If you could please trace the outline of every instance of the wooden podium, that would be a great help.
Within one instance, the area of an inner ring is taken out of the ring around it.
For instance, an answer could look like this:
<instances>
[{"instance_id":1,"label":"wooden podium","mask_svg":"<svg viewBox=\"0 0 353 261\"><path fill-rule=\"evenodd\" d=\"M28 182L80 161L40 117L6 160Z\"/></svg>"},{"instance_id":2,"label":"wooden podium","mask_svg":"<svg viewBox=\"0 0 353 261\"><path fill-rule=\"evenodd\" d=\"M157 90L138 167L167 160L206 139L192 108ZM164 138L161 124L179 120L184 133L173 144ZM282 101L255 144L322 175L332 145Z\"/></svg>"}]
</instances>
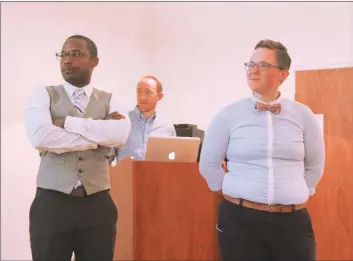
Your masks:
<instances>
[{"instance_id":1,"label":"wooden podium","mask_svg":"<svg viewBox=\"0 0 353 261\"><path fill-rule=\"evenodd\" d=\"M118 229L115 247L114 260L220 260L219 255L216 229L218 204L221 198L218 194L210 191L206 183L198 171L198 163L159 162L143 161L136 161L126 158L110 169L111 191L113 199L118 208Z\"/></svg>"}]
</instances>

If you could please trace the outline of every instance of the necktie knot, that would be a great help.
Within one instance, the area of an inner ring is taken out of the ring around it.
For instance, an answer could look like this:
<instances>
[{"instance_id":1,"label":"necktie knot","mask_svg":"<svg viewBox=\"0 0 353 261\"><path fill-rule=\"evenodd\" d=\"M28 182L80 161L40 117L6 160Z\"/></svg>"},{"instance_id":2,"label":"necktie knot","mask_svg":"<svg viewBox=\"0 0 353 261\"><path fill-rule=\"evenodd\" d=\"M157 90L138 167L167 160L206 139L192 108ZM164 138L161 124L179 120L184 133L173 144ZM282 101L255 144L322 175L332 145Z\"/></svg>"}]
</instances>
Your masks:
<instances>
[{"instance_id":1,"label":"necktie knot","mask_svg":"<svg viewBox=\"0 0 353 261\"><path fill-rule=\"evenodd\" d=\"M260 102L256 102L256 109L259 111L265 111L267 110L275 114L279 114L281 111L281 104L275 104L269 105L271 104L265 104Z\"/></svg>"},{"instance_id":2,"label":"necktie knot","mask_svg":"<svg viewBox=\"0 0 353 261\"><path fill-rule=\"evenodd\" d=\"M86 94L84 90L80 88L79 88L75 90L74 94L75 100L74 105L79 112L82 113L85 111L87 104L87 102L85 98Z\"/></svg>"},{"instance_id":3,"label":"necktie knot","mask_svg":"<svg viewBox=\"0 0 353 261\"><path fill-rule=\"evenodd\" d=\"M74 95L76 99L82 99L86 94L84 90L83 89L79 89L79 88L75 90Z\"/></svg>"}]
</instances>

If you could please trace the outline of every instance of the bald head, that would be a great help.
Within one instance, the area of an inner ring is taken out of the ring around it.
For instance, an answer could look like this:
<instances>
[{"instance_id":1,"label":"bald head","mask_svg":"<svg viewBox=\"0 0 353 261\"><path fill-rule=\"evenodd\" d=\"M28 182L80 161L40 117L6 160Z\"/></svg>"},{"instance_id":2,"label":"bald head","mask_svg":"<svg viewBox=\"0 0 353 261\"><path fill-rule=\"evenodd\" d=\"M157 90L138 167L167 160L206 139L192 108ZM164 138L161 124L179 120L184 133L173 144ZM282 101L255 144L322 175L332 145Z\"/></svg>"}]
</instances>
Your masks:
<instances>
[{"instance_id":1,"label":"bald head","mask_svg":"<svg viewBox=\"0 0 353 261\"><path fill-rule=\"evenodd\" d=\"M154 94L157 94L159 92L156 81L150 78L148 78L144 77L146 78L141 78L141 79L138 83L137 88L146 88L151 92Z\"/></svg>"},{"instance_id":2,"label":"bald head","mask_svg":"<svg viewBox=\"0 0 353 261\"><path fill-rule=\"evenodd\" d=\"M158 102L163 98L162 87L161 83L158 80L158 79L152 76L145 76L140 79L140 80L137 85L137 100L138 106L142 112L154 111Z\"/></svg>"},{"instance_id":3,"label":"bald head","mask_svg":"<svg viewBox=\"0 0 353 261\"><path fill-rule=\"evenodd\" d=\"M155 87L157 91L157 93L164 91L162 89L162 85L160 81L155 77L150 75L145 75L147 76L143 76L140 80L138 84L142 82L146 83L150 85L152 86L150 87Z\"/></svg>"}]
</instances>

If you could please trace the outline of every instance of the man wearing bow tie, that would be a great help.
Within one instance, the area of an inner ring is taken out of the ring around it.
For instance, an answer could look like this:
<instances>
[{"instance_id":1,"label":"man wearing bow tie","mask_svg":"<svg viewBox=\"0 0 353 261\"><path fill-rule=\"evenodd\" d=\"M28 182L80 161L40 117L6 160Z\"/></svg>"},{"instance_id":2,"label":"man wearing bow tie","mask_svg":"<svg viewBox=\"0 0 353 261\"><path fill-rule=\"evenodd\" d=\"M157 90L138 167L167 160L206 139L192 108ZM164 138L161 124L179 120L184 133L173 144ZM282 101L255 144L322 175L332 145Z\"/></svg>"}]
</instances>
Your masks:
<instances>
[{"instance_id":1,"label":"man wearing bow tie","mask_svg":"<svg viewBox=\"0 0 353 261\"><path fill-rule=\"evenodd\" d=\"M92 72L99 62L97 47L91 39L81 35L73 35L66 40L60 52L55 55L60 62L61 73L65 81L62 85L49 86L35 90L29 98L26 108L25 124L28 137L33 146L40 151L41 159L37 177L37 189L35 197L30 209L30 238L33 261L55 260L70 261L74 251L77 261L113 260L114 245L116 235L117 209L110 195L109 172L108 161L112 147L120 147L124 145L129 135L131 122L126 115L119 114L119 105L111 94L93 87L91 83Z\"/></svg>"},{"instance_id":2,"label":"man wearing bow tie","mask_svg":"<svg viewBox=\"0 0 353 261\"><path fill-rule=\"evenodd\" d=\"M315 238L310 217L305 205L310 196L314 195L316 186L321 178L324 170L325 152L323 135L312 111L303 104L283 98L279 90L281 83L288 77L291 60L286 48L281 43L270 40L262 40L256 46L249 62L246 63L248 85L254 94L250 97L236 102L222 109L209 126L204 139L200 162L200 172L206 180L211 190L222 192L224 198L219 207L217 228L222 256L224 260L315 260ZM226 155L228 159L226 176L220 165Z\"/></svg>"}]
</instances>

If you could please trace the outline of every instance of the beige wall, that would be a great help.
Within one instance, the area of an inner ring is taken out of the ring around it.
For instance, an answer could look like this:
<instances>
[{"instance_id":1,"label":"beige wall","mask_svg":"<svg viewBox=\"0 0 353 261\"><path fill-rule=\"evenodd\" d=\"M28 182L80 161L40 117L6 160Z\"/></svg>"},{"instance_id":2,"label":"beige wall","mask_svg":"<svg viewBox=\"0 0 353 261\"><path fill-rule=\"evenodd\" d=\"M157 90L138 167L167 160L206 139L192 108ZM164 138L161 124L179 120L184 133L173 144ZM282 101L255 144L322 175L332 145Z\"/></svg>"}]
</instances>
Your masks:
<instances>
[{"instance_id":1,"label":"beige wall","mask_svg":"<svg viewBox=\"0 0 353 261\"><path fill-rule=\"evenodd\" d=\"M244 73L243 63L247 61L254 46L261 39L268 38L282 41L288 48L293 60L291 75L282 88L284 96L294 98L294 69L299 68L324 68L345 65L353 65L353 3L163 3L1 3L1 140L1 260L27 260L31 258L29 245L28 224L28 210L34 194L36 172L39 161L37 154L30 146L24 132L23 119L24 105L30 90L38 86L60 83L61 79L58 62L54 54L59 51L65 39L72 34L83 34L93 39L98 46L101 62L94 74L94 83L98 88L119 93L122 109L126 110L134 106L135 85L140 75L152 73L161 78L165 88L165 99L160 106L160 113L171 118L175 123L184 122L197 124L205 129L213 116L226 104L248 95Z\"/></svg>"}]
</instances>

